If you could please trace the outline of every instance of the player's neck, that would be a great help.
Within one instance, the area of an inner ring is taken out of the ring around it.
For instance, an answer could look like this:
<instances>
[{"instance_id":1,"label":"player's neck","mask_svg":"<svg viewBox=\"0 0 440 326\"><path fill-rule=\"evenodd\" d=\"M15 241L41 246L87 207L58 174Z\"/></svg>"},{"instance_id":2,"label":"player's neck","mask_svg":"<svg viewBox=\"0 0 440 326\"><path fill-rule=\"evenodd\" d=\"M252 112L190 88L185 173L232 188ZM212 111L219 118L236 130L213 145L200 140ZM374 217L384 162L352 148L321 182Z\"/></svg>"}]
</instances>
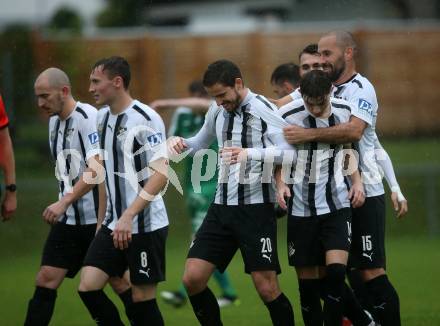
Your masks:
<instances>
[{"instance_id":1,"label":"player's neck","mask_svg":"<svg viewBox=\"0 0 440 326\"><path fill-rule=\"evenodd\" d=\"M357 72L354 65L348 64L347 63L346 68L339 78L338 79L334 84L336 86L343 84L350 80Z\"/></svg>"},{"instance_id":2,"label":"player's neck","mask_svg":"<svg viewBox=\"0 0 440 326\"><path fill-rule=\"evenodd\" d=\"M133 99L128 92L124 92L121 96L115 98L114 102L109 105L111 113L115 115L119 114L125 110L131 103Z\"/></svg>"},{"instance_id":3,"label":"player's neck","mask_svg":"<svg viewBox=\"0 0 440 326\"><path fill-rule=\"evenodd\" d=\"M72 98L68 98L64 104L63 110L58 114L60 120L65 120L71 115L74 110L76 106L76 101Z\"/></svg>"}]
</instances>

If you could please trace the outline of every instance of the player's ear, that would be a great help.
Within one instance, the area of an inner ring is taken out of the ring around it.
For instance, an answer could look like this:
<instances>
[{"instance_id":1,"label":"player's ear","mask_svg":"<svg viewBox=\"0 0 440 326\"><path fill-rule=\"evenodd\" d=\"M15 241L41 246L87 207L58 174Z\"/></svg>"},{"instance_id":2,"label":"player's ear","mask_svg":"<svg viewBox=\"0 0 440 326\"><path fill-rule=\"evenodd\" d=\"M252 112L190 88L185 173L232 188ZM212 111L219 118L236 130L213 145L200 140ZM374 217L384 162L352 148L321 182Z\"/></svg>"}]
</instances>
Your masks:
<instances>
[{"instance_id":1,"label":"player's ear","mask_svg":"<svg viewBox=\"0 0 440 326\"><path fill-rule=\"evenodd\" d=\"M69 95L70 93L70 88L67 86L63 86L61 89L62 95L65 97Z\"/></svg>"},{"instance_id":2,"label":"player's ear","mask_svg":"<svg viewBox=\"0 0 440 326\"><path fill-rule=\"evenodd\" d=\"M118 88L124 88L123 80L121 76L117 76L113 78L113 85Z\"/></svg>"},{"instance_id":3,"label":"player's ear","mask_svg":"<svg viewBox=\"0 0 440 326\"><path fill-rule=\"evenodd\" d=\"M354 49L351 47L347 47L344 52L344 55L347 60L352 60L354 56Z\"/></svg>"},{"instance_id":4,"label":"player's ear","mask_svg":"<svg viewBox=\"0 0 440 326\"><path fill-rule=\"evenodd\" d=\"M242 89L244 88L244 84L242 79L240 78L235 78L235 87L237 91Z\"/></svg>"}]
</instances>

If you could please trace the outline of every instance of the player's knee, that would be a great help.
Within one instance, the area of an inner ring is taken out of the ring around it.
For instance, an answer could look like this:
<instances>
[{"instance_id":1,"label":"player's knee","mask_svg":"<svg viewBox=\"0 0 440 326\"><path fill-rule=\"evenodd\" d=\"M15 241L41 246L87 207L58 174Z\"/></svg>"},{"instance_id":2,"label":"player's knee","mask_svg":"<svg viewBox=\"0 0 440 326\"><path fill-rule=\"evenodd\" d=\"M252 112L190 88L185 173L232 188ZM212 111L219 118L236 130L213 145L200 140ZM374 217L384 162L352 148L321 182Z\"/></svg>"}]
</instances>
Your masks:
<instances>
[{"instance_id":1,"label":"player's knee","mask_svg":"<svg viewBox=\"0 0 440 326\"><path fill-rule=\"evenodd\" d=\"M269 272L255 272L257 273L252 273L252 277L257 291L261 299L265 302L270 302L276 299L281 293L279 287L275 271L274 273Z\"/></svg>"},{"instance_id":2,"label":"player's knee","mask_svg":"<svg viewBox=\"0 0 440 326\"><path fill-rule=\"evenodd\" d=\"M78 291L83 292L94 291L102 289L102 287L95 282L91 278L83 277L83 274L81 277L80 285L79 283Z\"/></svg>"},{"instance_id":3,"label":"player's knee","mask_svg":"<svg viewBox=\"0 0 440 326\"><path fill-rule=\"evenodd\" d=\"M372 268L374 269L370 269L360 270L359 272L364 282L371 280L379 276L387 274L386 273L384 269L385 268Z\"/></svg>"},{"instance_id":4,"label":"player's knee","mask_svg":"<svg viewBox=\"0 0 440 326\"><path fill-rule=\"evenodd\" d=\"M157 284L152 284L148 285L133 285L132 288L132 298L133 302L140 302L154 299L156 296L156 292Z\"/></svg>"},{"instance_id":5,"label":"player's knee","mask_svg":"<svg viewBox=\"0 0 440 326\"><path fill-rule=\"evenodd\" d=\"M109 278L109 283L114 291L115 292L118 294L122 293L129 289L131 286L131 285L126 279L117 277L113 277Z\"/></svg>"},{"instance_id":6,"label":"player's knee","mask_svg":"<svg viewBox=\"0 0 440 326\"><path fill-rule=\"evenodd\" d=\"M335 284L340 283L342 284L344 282L346 271L346 266L342 264L340 264L334 263L336 264L331 264L327 265L326 270L326 277L328 282L331 282Z\"/></svg>"},{"instance_id":7,"label":"player's knee","mask_svg":"<svg viewBox=\"0 0 440 326\"><path fill-rule=\"evenodd\" d=\"M36 277L36 286L55 289L58 288L58 287L64 278L65 274L64 270L49 268L51 267L42 266Z\"/></svg>"},{"instance_id":8,"label":"player's knee","mask_svg":"<svg viewBox=\"0 0 440 326\"><path fill-rule=\"evenodd\" d=\"M203 282L203 277L198 273L191 273L185 272L182 279L183 284L187 291L190 295L196 293L201 292L206 286L206 282Z\"/></svg>"}]
</instances>

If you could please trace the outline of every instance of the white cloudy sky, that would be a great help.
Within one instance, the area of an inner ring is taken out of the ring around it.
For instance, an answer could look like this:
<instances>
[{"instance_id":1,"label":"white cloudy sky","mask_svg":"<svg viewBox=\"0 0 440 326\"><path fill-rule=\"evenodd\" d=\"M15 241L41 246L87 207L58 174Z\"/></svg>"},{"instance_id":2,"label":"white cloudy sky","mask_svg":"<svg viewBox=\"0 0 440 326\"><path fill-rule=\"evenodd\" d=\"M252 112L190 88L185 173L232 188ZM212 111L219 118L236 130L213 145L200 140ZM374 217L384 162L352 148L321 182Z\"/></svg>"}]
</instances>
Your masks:
<instances>
[{"instance_id":1,"label":"white cloudy sky","mask_svg":"<svg viewBox=\"0 0 440 326\"><path fill-rule=\"evenodd\" d=\"M53 12L57 10L60 6L66 5L78 10L82 17L87 21L91 21L96 14L105 4L105 0L0 0L0 25L4 25L6 23L17 20L24 21L31 23L43 21L52 16Z\"/></svg>"}]
</instances>

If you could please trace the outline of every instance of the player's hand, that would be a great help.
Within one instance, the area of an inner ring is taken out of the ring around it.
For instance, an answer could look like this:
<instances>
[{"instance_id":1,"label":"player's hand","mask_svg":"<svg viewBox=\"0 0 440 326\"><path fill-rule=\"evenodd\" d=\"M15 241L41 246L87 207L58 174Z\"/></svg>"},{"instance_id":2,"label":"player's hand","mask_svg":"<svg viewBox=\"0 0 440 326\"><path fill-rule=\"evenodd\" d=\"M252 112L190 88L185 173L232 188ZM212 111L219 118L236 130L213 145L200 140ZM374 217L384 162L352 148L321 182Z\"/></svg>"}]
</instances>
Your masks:
<instances>
[{"instance_id":1,"label":"player's hand","mask_svg":"<svg viewBox=\"0 0 440 326\"><path fill-rule=\"evenodd\" d=\"M391 198L393 205L394 209L397 213L397 218L402 218L408 211L408 206L407 201L399 189L399 192L392 192L391 194Z\"/></svg>"},{"instance_id":2,"label":"player's hand","mask_svg":"<svg viewBox=\"0 0 440 326\"><path fill-rule=\"evenodd\" d=\"M224 164L235 164L239 162L243 162L247 160L247 153L246 149L238 147L224 147L219 150L219 151L221 159Z\"/></svg>"},{"instance_id":3,"label":"player's hand","mask_svg":"<svg viewBox=\"0 0 440 326\"><path fill-rule=\"evenodd\" d=\"M114 246L118 249L122 250L128 248L129 242L131 242L132 238L132 217L126 213L124 213L119 219L112 234L113 238Z\"/></svg>"},{"instance_id":4,"label":"player's hand","mask_svg":"<svg viewBox=\"0 0 440 326\"><path fill-rule=\"evenodd\" d=\"M7 221L11 219L17 207L17 205L16 192L14 192L6 191L6 193L3 201L1 207L1 211L2 221Z\"/></svg>"},{"instance_id":5,"label":"player's hand","mask_svg":"<svg viewBox=\"0 0 440 326\"><path fill-rule=\"evenodd\" d=\"M291 197L291 193L289 187L283 182L277 182L277 189L276 198L279 205L282 209L287 210L287 204L286 199L290 198Z\"/></svg>"},{"instance_id":6,"label":"player's hand","mask_svg":"<svg viewBox=\"0 0 440 326\"><path fill-rule=\"evenodd\" d=\"M365 192L362 183L357 183L353 184L349 192L348 196L350 201L353 208L357 208L362 206L364 204L365 200Z\"/></svg>"},{"instance_id":7,"label":"player's hand","mask_svg":"<svg viewBox=\"0 0 440 326\"><path fill-rule=\"evenodd\" d=\"M185 140L181 137L172 137L167 140L167 144L168 150L172 155L176 155L180 154L185 151L188 147L185 142Z\"/></svg>"},{"instance_id":8,"label":"player's hand","mask_svg":"<svg viewBox=\"0 0 440 326\"><path fill-rule=\"evenodd\" d=\"M289 144L300 144L304 143L309 142L312 140L309 135L310 131L309 129L303 128L295 125L291 125L284 128L283 129L283 133L286 140Z\"/></svg>"},{"instance_id":9,"label":"player's hand","mask_svg":"<svg viewBox=\"0 0 440 326\"><path fill-rule=\"evenodd\" d=\"M55 224L60 216L65 213L68 207L68 205L62 200L60 200L50 205L44 210L42 215L44 220L48 223L51 224Z\"/></svg>"}]
</instances>

